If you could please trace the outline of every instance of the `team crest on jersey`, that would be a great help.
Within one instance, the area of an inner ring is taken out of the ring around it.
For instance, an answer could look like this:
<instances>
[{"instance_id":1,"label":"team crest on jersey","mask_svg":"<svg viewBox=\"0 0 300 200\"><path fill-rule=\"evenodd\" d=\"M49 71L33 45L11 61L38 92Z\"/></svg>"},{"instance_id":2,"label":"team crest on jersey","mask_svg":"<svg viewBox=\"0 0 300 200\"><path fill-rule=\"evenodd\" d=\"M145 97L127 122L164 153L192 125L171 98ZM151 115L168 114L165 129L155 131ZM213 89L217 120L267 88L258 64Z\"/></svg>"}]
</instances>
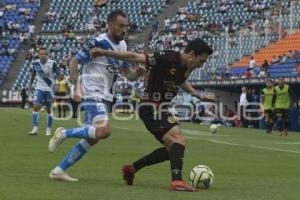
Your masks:
<instances>
[{"instance_id":1,"label":"team crest on jersey","mask_svg":"<svg viewBox=\"0 0 300 200\"><path fill-rule=\"evenodd\" d=\"M176 71L175 67L174 69L173 67L170 71L171 76L172 75L175 75Z\"/></svg>"},{"instance_id":2,"label":"team crest on jersey","mask_svg":"<svg viewBox=\"0 0 300 200\"><path fill-rule=\"evenodd\" d=\"M152 52L150 55L149 53L149 63L151 66L155 66L157 63L155 58Z\"/></svg>"},{"instance_id":3,"label":"team crest on jersey","mask_svg":"<svg viewBox=\"0 0 300 200\"><path fill-rule=\"evenodd\" d=\"M167 120L168 120L168 122L172 124L176 123L176 119L174 117L170 116L169 116Z\"/></svg>"}]
</instances>

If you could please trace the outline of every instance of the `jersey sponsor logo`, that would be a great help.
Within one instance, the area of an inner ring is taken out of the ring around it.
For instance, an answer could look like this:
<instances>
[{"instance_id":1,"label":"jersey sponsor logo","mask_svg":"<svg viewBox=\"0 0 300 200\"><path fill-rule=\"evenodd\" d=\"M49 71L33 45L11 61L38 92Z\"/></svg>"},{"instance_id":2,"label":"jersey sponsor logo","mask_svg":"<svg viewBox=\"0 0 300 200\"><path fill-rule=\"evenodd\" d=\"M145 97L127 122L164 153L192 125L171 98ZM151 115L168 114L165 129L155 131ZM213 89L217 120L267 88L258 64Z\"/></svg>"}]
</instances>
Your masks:
<instances>
[{"instance_id":1,"label":"jersey sponsor logo","mask_svg":"<svg viewBox=\"0 0 300 200\"><path fill-rule=\"evenodd\" d=\"M118 67L113 65L108 65L110 66L106 66L106 70L110 73L118 73Z\"/></svg>"},{"instance_id":2,"label":"jersey sponsor logo","mask_svg":"<svg viewBox=\"0 0 300 200\"><path fill-rule=\"evenodd\" d=\"M174 69L173 67L170 71L171 76L172 75L175 75L176 71L175 67Z\"/></svg>"},{"instance_id":3,"label":"jersey sponsor logo","mask_svg":"<svg viewBox=\"0 0 300 200\"><path fill-rule=\"evenodd\" d=\"M164 81L163 85L166 91L169 92L173 92L177 91L178 87L174 81Z\"/></svg>"}]
</instances>

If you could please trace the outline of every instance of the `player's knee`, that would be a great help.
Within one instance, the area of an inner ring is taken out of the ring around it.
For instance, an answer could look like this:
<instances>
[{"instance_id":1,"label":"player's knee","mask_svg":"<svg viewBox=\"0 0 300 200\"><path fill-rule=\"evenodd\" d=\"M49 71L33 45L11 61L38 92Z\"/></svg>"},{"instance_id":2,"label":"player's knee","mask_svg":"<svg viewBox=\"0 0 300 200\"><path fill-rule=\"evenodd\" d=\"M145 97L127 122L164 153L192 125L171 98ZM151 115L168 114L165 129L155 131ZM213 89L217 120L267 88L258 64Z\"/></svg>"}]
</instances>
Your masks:
<instances>
[{"instance_id":1,"label":"player's knee","mask_svg":"<svg viewBox=\"0 0 300 200\"><path fill-rule=\"evenodd\" d=\"M166 139L166 142L167 146L170 146L175 143L178 143L184 146L186 145L186 141L187 143L185 136L180 133L176 133L178 134L173 134L169 135Z\"/></svg>"},{"instance_id":2,"label":"player's knee","mask_svg":"<svg viewBox=\"0 0 300 200\"><path fill-rule=\"evenodd\" d=\"M36 106L35 105L33 109L35 113L36 112L39 112L40 111L40 107Z\"/></svg>"},{"instance_id":3,"label":"player's knee","mask_svg":"<svg viewBox=\"0 0 300 200\"><path fill-rule=\"evenodd\" d=\"M95 132L96 138L99 139L103 139L108 138L111 134L111 132L110 127L106 126L104 127L96 127Z\"/></svg>"},{"instance_id":4,"label":"player's knee","mask_svg":"<svg viewBox=\"0 0 300 200\"><path fill-rule=\"evenodd\" d=\"M187 142L187 139L182 135L181 134L180 143L181 144L184 146L186 146Z\"/></svg>"}]
</instances>

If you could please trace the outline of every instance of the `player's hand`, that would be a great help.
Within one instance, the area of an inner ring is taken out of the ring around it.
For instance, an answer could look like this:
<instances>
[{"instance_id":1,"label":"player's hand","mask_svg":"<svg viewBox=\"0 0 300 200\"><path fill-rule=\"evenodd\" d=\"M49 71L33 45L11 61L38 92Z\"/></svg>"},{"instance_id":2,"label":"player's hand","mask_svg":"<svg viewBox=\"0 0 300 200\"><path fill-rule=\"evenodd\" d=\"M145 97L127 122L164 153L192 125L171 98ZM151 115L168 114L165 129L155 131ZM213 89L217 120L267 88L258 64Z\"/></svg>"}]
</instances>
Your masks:
<instances>
[{"instance_id":1,"label":"player's hand","mask_svg":"<svg viewBox=\"0 0 300 200\"><path fill-rule=\"evenodd\" d=\"M138 76L143 76L144 75L146 71L145 67L141 66L138 66L136 69L136 74L137 72Z\"/></svg>"},{"instance_id":2,"label":"player's hand","mask_svg":"<svg viewBox=\"0 0 300 200\"><path fill-rule=\"evenodd\" d=\"M74 88L74 93L73 97L72 97L74 101L79 102L81 102L82 98L81 92L79 88L77 87Z\"/></svg>"},{"instance_id":3,"label":"player's hand","mask_svg":"<svg viewBox=\"0 0 300 200\"><path fill-rule=\"evenodd\" d=\"M104 52L103 49L98 48L94 48L89 51L89 52L91 59L93 59L97 57L98 56L104 56Z\"/></svg>"},{"instance_id":4,"label":"player's hand","mask_svg":"<svg viewBox=\"0 0 300 200\"><path fill-rule=\"evenodd\" d=\"M199 100L201 100L205 102L216 103L216 101L215 97L203 97Z\"/></svg>"}]
</instances>

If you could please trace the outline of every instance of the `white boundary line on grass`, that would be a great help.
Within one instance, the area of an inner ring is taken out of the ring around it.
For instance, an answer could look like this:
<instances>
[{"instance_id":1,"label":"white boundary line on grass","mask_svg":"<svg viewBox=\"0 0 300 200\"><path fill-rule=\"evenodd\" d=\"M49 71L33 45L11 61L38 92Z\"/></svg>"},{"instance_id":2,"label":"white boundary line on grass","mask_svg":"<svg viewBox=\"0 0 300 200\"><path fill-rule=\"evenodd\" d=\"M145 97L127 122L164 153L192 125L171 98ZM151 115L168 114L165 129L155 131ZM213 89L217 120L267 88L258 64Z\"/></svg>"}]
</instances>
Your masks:
<instances>
[{"instance_id":1,"label":"white boundary line on grass","mask_svg":"<svg viewBox=\"0 0 300 200\"><path fill-rule=\"evenodd\" d=\"M211 142L221 144L227 145L234 146L246 147L259 149L273 151L277 151L289 153L293 153L300 154L300 151L289 150L277 148L266 147L254 145L244 145L236 143L227 142L214 139L201 138L192 136L187 136L185 137L194 140L202 140ZM141 130L126 128L117 126L113 126L113 128L121 129L126 130L128 130L136 132L148 132L142 129ZM208 136L209 135L210 135L214 137L215 135L212 134L208 132L199 132L201 133L197 135L199 135L202 133L203 136L203 133L209 133L204 135ZM187 130L183 129L184 132L187 132ZM196 135L198 134L193 134ZM227 136L229 136L228 134Z\"/></svg>"},{"instance_id":2,"label":"white boundary line on grass","mask_svg":"<svg viewBox=\"0 0 300 200\"><path fill-rule=\"evenodd\" d=\"M213 134L210 132L201 131L195 130L186 129L182 129L183 132L189 135L195 136L199 135L200 136L207 136L226 137L231 136L229 137L234 137L234 135L220 134Z\"/></svg>"},{"instance_id":3,"label":"white boundary line on grass","mask_svg":"<svg viewBox=\"0 0 300 200\"><path fill-rule=\"evenodd\" d=\"M209 132L193 130L186 129L182 129L182 131L188 135L197 136L212 136L216 137L214 136L221 137L227 136L231 136L233 135L228 135L220 134L222 135L217 134L213 134ZM137 132L144 132L148 133L149 131L143 129L139 130L137 129L133 129L117 126L111 126L114 128L125 130L127 130Z\"/></svg>"},{"instance_id":4,"label":"white boundary line on grass","mask_svg":"<svg viewBox=\"0 0 300 200\"><path fill-rule=\"evenodd\" d=\"M300 145L300 142L276 142L276 144L280 144L289 145Z\"/></svg>"},{"instance_id":5,"label":"white boundary line on grass","mask_svg":"<svg viewBox=\"0 0 300 200\"><path fill-rule=\"evenodd\" d=\"M226 142L218 140L212 139L201 139L197 137L187 136L187 138L195 140L201 140L210 141L210 142L222 144L227 145L234 146L247 147L259 149L273 151L277 151L289 153L293 153L300 154L300 151L289 150L277 148L266 147L254 145L242 145L242 144Z\"/></svg>"}]
</instances>

